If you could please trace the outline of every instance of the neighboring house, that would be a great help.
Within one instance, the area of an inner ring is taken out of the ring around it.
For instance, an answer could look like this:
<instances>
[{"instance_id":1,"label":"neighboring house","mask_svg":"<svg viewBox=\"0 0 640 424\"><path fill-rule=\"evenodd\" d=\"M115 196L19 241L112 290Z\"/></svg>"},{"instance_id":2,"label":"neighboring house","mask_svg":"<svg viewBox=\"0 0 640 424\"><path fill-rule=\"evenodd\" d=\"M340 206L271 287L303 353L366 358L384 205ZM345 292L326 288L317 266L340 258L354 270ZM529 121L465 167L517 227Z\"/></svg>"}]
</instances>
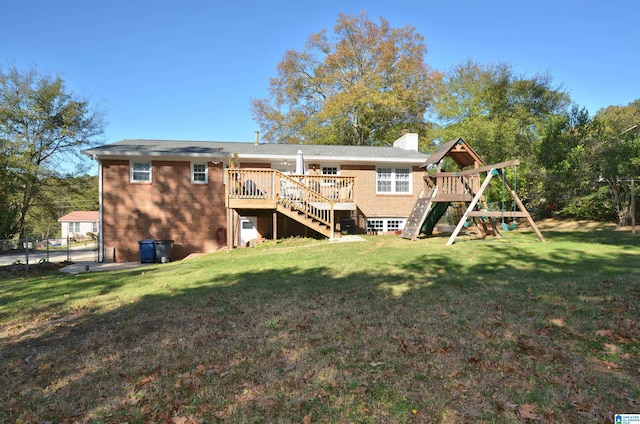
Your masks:
<instances>
[{"instance_id":1,"label":"neighboring house","mask_svg":"<svg viewBox=\"0 0 640 424\"><path fill-rule=\"evenodd\" d=\"M58 219L61 225L61 237L66 238L85 239L91 237L87 233L99 234L99 211L74 211L66 215L65 215Z\"/></svg>"},{"instance_id":2,"label":"neighboring house","mask_svg":"<svg viewBox=\"0 0 640 424\"><path fill-rule=\"evenodd\" d=\"M139 241L147 239L173 239L173 259L183 258L192 253L207 252L244 245L258 238L274 239L287 236L339 237L343 233L397 233L402 230L416 200L424 186L422 165L430 155L418 152L418 134L406 133L388 147L329 145L296 145L225 142L146 140L126 140L83 151L99 162L100 224L102 231L101 260L139 261ZM296 173L296 160L304 159L303 173Z\"/></svg>"}]
</instances>

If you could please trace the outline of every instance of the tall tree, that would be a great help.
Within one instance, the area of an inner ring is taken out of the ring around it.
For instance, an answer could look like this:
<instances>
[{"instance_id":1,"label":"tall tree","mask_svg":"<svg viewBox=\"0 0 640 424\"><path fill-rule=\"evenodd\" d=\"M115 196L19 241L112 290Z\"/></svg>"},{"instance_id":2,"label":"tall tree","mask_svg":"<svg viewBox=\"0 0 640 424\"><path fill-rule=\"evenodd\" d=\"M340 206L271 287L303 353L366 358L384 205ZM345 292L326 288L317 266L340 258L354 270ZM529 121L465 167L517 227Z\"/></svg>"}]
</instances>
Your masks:
<instances>
[{"instance_id":1,"label":"tall tree","mask_svg":"<svg viewBox=\"0 0 640 424\"><path fill-rule=\"evenodd\" d=\"M553 86L550 75L536 75L530 78L516 75L510 64L494 64L482 65L470 60L455 67L445 75L443 89L435 104L436 117L444 126L441 137L447 139L462 135L487 162L495 162L531 153L533 145L540 137L540 127L552 116L563 113L570 105L569 95Z\"/></svg>"},{"instance_id":2,"label":"tall tree","mask_svg":"<svg viewBox=\"0 0 640 424\"><path fill-rule=\"evenodd\" d=\"M435 102L435 117L442 125L439 138L445 141L456 137L461 136L479 153L487 163L494 163L517 158L524 164L518 169L518 185L520 196L535 202L540 195L537 191L536 182L538 170L534 168L536 147L541 137L541 131L552 117L560 115L566 111L570 104L570 98L565 92L553 86L550 75L537 75L530 77L516 75L509 64L483 65L470 60L446 72L443 82L443 88Z\"/></svg>"},{"instance_id":3,"label":"tall tree","mask_svg":"<svg viewBox=\"0 0 640 424\"><path fill-rule=\"evenodd\" d=\"M630 223L631 214L630 203L630 188L628 183L621 182L620 179L640 176L640 134L639 130L626 131L627 129L640 122L640 99L625 106L610 106L599 111L594 118L601 122L600 130L593 153L590 157L591 168L597 170L599 183L604 185L609 194L609 201L617 217L619 225L625 225Z\"/></svg>"},{"instance_id":4,"label":"tall tree","mask_svg":"<svg viewBox=\"0 0 640 424\"><path fill-rule=\"evenodd\" d=\"M593 199L602 198L597 189L598 171L594 167L593 161L590 157L593 153L597 142L600 125L598 121L593 119L585 108L573 105L571 109L565 113L552 117L541 131L541 139L536 148L536 164L539 188L542 201L540 206L546 210L545 215L559 214L562 216L606 220L612 216L602 208L597 209L602 213L598 216L595 210L587 211L586 207L587 203L591 204Z\"/></svg>"},{"instance_id":5,"label":"tall tree","mask_svg":"<svg viewBox=\"0 0 640 424\"><path fill-rule=\"evenodd\" d=\"M334 37L330 37L326 30L310 35L303 51L287 50L277 69L278 76L270 80L270 98L252 100L253 117L259 124L266 140L273 142L366 145L383 145L396 138L404 127L425 134L432 129L423 117L430 107L440 76L423 62L427 50L422 37L413 27L393 28L381 17L379 25L371 21L364 11L357 16L340 14L334 29Z\"/></svg>"},{"instance_id":6,"label":"tall tree","mask_svg":"<svg viewBox=\"0 0 640 424\"><path fill-rule=\"evenodd\" d=\"M61 228L56 219L70 212L80 210L85 211L98 210L99 206L98 185L98 177L88 175L74 176L67 175L60 177L47 177L42 180L43 188L40 195L33 203L25 220L25 227L29 234L43 238L60 234Z\"/></svg>"},{"instance_id":7,"label":"tall tree","mask_svg":"<svg viewBox=\"0 0 640 424\"><path fill-rule=\"evenodd\" d=\"M615 220L620 225L628 224L631 216L629 183L620 180L628 177L640 177L640 132L634 129L625 131L640 122L640 99L625 106L610 106L601 110L593 117L589 117L587 110L574 107L570 113L551 122L539 146L538 162L544 174L541 180L544 194L550 209L554 212L566 217L610 221Z\"/></svg>"},{"instance_id":8,"label":"tall tree","mask_svg":"<svg viewBox=\"0 0 640 424\"><path fill-rule=\"evenodd\" d=\"M18 212L17 220L18 230L24 235L26 217L35 199L41 195L46 177L59 175L61 172L76 169L82 164L81 149L91 146L95 140L103 131L102 114L91 108L88 101L78 97L66 90L64 82L60 76L53 77L41 74L34 69L23 72L14 67L5 71L0 68L0 140L2 140L2 149L10 155L12 161L5 166L5 174L2 178L10 182L8 197Z\"/></svg>"}]
</instances>

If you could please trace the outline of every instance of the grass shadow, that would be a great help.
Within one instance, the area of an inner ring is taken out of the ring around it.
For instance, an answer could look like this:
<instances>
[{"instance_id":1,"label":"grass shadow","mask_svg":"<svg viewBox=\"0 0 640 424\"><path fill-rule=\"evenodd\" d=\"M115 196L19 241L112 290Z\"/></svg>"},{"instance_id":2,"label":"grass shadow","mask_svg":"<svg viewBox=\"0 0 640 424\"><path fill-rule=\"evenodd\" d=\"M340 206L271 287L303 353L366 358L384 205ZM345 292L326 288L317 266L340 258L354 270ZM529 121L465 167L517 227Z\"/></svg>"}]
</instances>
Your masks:
<instances>
[{"instance_id":1,"label":"grass shadow","mask_svg":"<svg viewBox=\"0 0 640 424\"><path fill-rule=\"evenodd\" d=\"M535 405L533 412L549 421L562 418L574 422L602 421L640 395L637 316L639 255L626 240L619 243L607 237L597 247L590 239L549 233L550 243L531 242L531 236L515 234L500 242L468 241L445 247L443 239L407 241L381 237L367 239L369 243L319 244L311 248L249 250L211 255L184 262L127 271L43 280L45 286L59 284L55 296L44 291L35 304L55 303L58 295L70 294L65 316L51 315L2 334L2 372L8 379L0 394L6 407L0 414L2 420L143 422L182 419L299 422L311 415L314 420L371 422L520 421L520 405ZM15 304L29 299L24 287L18 287L18 298L11 300L9 287L2 292L2 302ZM97 301L103 297L113 297L113 303ZM86 306L73 314L73 304Z\"/></svg>"}]
</instances>

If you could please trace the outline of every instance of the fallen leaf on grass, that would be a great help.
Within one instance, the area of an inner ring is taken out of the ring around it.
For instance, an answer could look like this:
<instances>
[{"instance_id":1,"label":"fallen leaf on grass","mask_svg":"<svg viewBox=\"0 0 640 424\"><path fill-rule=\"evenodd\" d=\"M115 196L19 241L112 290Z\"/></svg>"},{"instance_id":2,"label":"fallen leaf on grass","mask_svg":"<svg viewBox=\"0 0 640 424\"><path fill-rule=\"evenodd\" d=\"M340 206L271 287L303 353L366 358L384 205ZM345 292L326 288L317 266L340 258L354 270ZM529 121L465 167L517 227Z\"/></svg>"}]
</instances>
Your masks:
<instances>
[{"instance_id":1,"label":"fallen leaf on grass","mask_svg":"<svg viewBox=\"0 0 640 424\"><path fill-rule=\"evenodd\" d=\"M487 339L491 337L494 334L490 331L486 330L484 331L479 331L476 333L476 337L481 340Z\"/></svg>"},{"instance_id":2,"label":"fallen leaf on grass","mask_svg":"<svg viewBox=\"0 0 640 424\"><path fill-rule=\"evenodd\" d=\"M607 338L612 336L613 335L613 331L608 329L601 329L596 331L596 335L598 336Z\"/></svg>"},{"instance_id":3,"label":"fallen leaf on grass","mask_svg":"<svg viewBox=\"0 0 640 424\"><path fill-rule=\"evenodd\" d=\"M309 424L311 423L312 415L313 414L310 414L306 415L303 419L303 423L305 424Z\"/></svg>"},{"instance_id":4,"label":"fallen leaf on grass","mask_svg":"<svg viewBox=\"0 0 640 424\"><path fill-rule=\"evenodd\" d=\"M499 404L497 405L499 411L512 410L516 410L518 407L518 405L510 402L506 402L503 406Z\"/></svg>"},{"instance_id":5,"label":"fallen leaf on grass","mask_svg":"<svg viewBox=\"0 0 640 424\"><path fill-rule=\"evenodd\" d=\"M447 375L448 378L450 379L455 377L460 374L460 370L456 370Z\"/></svg>"},{"instance_id":6,"label":"fallen leaf on grass","mask_svg":"<svg viewBox=\"0 0 640 424\"><path fill-rule=\"evenodd\" d=\"M566 384L572 385L576 383L577 383L577 379L575 376L567 374L566 374L562 376L562 381Z\"/></svg>"},{"instance_id":7,"label":"fallen leaf on grass","mask_svg":"<svg viewBox=\"0 0 640 424\"><path fill-rule=\"evenodd\" d=\"M583 394L575 393L570 397L569 402L576 410L585 412L592 410L592 405Z\"/></svg>"},{"instance_id":8,"label":"fallen leaf on grass","mask_svg":"<svg viewBox=\"0 0 640 424\"><path fill-rule=\"evenodd\" d=\"M613 354L618 354L621 352L621 348L618 346L614 344L605 343L604 346L608 353Z\"/></svg>"},{"instance_id":9,"label":"fallen leaf on grass","mask_svg":"<svg viewBox=\"0 0 640 424\"><path fill-rule=\"evenodd\" d=\"M449 344L449 345L439 348L431 349L431 353L448 353L453 347L453 345Z\"/></svg>"},{"instance_id":10,"label":"fallen leaf on grass","mask_svg":"<svg viewBox=\"0 0 640 424\"><path fill-rule=\"evenodd\" d=\"M517 374L518 372L516 368L510 366L505 369L505 373L510 374Z\"/></svg>"},{"instance_id":11,"label":"fallen leaf on grass","mask_svg":"<svg viewBox=\"0 0 640 424\"><path fill-rule=\"evenodd\" d=\"M475 365L479 364L481 362L481 358L479 354L475 354L475 355L469 357L468 360L469 363Z\"/></svg>"},{"instance_id":12,"label":"fallen leaf on grass","mask_svg":"<svg viewBox=\"0 0 640 424\"><path fill-rule=\"evenodd\" d=\"M538 406L537 404L522 404L519 408L519 412L521 417L527 419L531 419L536 420L540 419L540 415L534 412L535 410Z\"/></svg>"},{"instance_id":13,"label":"fallen leaf on grass","mask_svg":"<svg viewBox=\"0 0 640 424\"><path fill-rule=\"evenodd\" d=\"M194 415L189 415L188 417L182 416L176 416L171 419L172 424L198 424L202 421L192 416Z\"/></svg>"}]
</instances>

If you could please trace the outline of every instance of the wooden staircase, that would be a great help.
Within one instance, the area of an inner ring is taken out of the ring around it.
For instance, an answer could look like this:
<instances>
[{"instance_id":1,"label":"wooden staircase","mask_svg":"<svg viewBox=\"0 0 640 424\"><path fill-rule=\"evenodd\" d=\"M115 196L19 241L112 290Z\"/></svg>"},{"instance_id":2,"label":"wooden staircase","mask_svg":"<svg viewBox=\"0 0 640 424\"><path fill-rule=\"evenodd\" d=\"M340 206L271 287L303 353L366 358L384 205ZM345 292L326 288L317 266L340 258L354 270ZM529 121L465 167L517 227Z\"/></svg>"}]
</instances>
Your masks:
<instances>
[{"instance_id":1,"label":"wooden staircase","mask_svg":"<svg viewBox=\"0 0 640 424\"><path fill-rule=\"evenodd\" d=\"M320 193L301 183L296 177L292 177L282 174L280 177L280 189L276 198L276 210L282 214L329 238L335 238L334 223L334 202Z\"/></svg>"},{"instance_id":2,"label":"wooden staircase","mask_svg":"<svg viewBox=\"0 0 640 424\"><path fill-rule=\"evenodd\" d=\"M273 210L329 238L335 238L335 210L355 210L354 189L355 177L349 177L318 175L287 175L276 170L266 169L227 169L225 178L226 184L226 205L229 210Z\"/></svg>"},{"instance_id":3,"label":"wooden staircase","mask_svg":"<svg viewBox=\"0 0 640 424\"><path fill-rule=\"evenodd\" d=\"M291 208L279 203L278 204L276 210L280 213L292 219L321 234L329 238L334 238L335 234L331 226L317 220L313 218L303 211L297 208Z\"/></svg>"}]
</instances>

